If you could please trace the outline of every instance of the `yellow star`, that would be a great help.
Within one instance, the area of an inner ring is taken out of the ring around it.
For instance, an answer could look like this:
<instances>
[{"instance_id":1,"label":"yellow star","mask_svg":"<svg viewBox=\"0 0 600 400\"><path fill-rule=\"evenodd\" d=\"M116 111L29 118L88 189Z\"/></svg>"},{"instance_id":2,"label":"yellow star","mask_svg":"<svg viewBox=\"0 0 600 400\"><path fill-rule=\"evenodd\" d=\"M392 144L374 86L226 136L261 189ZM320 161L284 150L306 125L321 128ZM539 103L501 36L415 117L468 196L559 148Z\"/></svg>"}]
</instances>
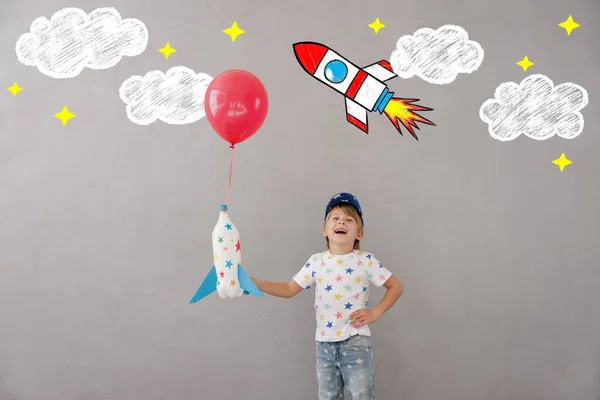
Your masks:
<instances>
[{"instance_id":1,"label":"yellow star","mask_svg":"<svg viewBox=\"0 0 600 400\"><path fill-rule=\"evenodd\" d=\"M214 254L214 261L217 261L219 258L220 257L216 254Z\"/></svg>"},{"instance_id":2,"label":"yellow star","mask_svg":"<svg viewBox=\"0 0 600 400\"><path fill-rule=\"evenodd\" d=\"M337 300L341 299L341 295L338 293L337 293L334 298L336 299L334 300Z\"/></svg>"},{"instance_id":3,"label":"yellow star","mask_svg":"<svg viewBox=\"0 0 600 400\"><path fill-rule=\"evenodd\" d=\"M529 60L527 55L522 60L516 63L518 65L522 67L524 72L526 72L529 67L534 65L534 63Z\"/></svg>"},{"instance_id":4,"label":"yellow star","mask_svg":"<svg viewBox=\"0 0 600 400\"><path fill-rule=\"evenodd\" d=\"M339 259L337 262L338 265L342 265L343 264L343 260Z\"/></svg>"},{"instance_id":5,"label":"yellow star","mask_svg":"<svg viewBox=\"0 0 600 400\"><path fill-rule=\"evenodd\" d=\"M380 22L379 18L376 18L376 20L370 24L368 26L374 30L375 34L378 34L378 31L386 26L384 24Z\"/></svg>"},{"instance_id":6,"label":"yellow star","mask_svg":"<svg viewBox=\"0 0 600 400\"><path fill-rule=\"evenodd\" d=\"M564 21L557 25L565 29L568 35L570 35L573 30L581 26L579 24L573 20L572 15L569 15L568 20Z\"/></svg>"},{"instance_id":7,"label":"yellow star","mask_svg":"<svg viewBox=\"0 0 600 400\"><path fill-rule=\"evenodd\" d=\"M560 168L561 173L563 171L565 167L573 163L571 162L573 161L568 160L563 152L559 158L551 162L556 165Z\"/></svg>"},{"instance_id":8,"label":"yellow star","mask_svg":"<svg viewBox=\"0 0 600 400\"><path fill-rule=\"evenodd\" d=\"M76 115L71 113L68 109L65 105L60 113L54 114L54 117L61 120L63 125L64 127L70 119L75 117Z\"/></svg>"},{"instance_id":9,"label":"yellow star","mask_svg":"<svg viewBox=\"0 0 600 400\"><path fill-rule=\"evenodd\" d=\"M323 282L323 278L321 277L320 277L317 279L319 283L322 283Z\"/></svg>"},{"instance_id":10,"label":"yellow star","mask_svg":"<svg viewBox=\"0 0 600 400\"><path fill-rule=\"evenodd\" d=\"M167 42L166 46L158 50L160 52L164 54L166 59L168 59L171 54L176 52L176 50L172 48L169 42Z\"/></svg>"},{"instance_id":11,"label":"yellow star","mask_svg":"<svg viewBox=\"0 0 600 400\"><path fill-rule=\"evenodd\" d=\"M245 33L245 31L238 27L237 23L235 20L232 25L228 28L224 30L223 31L223 32L231 37L232 42L235 42L237 36L241 35Z\"/></svg>"},{"instance_id":12,"label":"yellow star","mask_svg":"<svg viewBox=\"0 0 600 400\"><path fill-rule=\"evenodd\" d=\"M13 96L16 96L17 93L23 90L23 89L18 86L17 82L14 82L12 86L7 88L8 91L12 92Z\"/></svg>"}]
</instances>

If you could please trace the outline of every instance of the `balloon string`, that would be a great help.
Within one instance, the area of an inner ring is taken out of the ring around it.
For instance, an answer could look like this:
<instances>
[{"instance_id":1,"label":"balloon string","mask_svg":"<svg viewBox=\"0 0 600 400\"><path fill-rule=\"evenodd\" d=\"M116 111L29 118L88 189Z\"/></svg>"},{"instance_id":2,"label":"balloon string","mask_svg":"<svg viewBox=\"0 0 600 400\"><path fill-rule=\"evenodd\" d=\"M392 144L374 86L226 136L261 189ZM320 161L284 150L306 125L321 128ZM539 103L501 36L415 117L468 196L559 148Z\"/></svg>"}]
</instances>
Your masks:
<instances>
[{"instance_id":1,"label":"balloon string","mask_svg":"<svg viewBox=\"0 0 600 400\"><path fill-rule=\"evenodd\" d=\"M229 206L230 192L232 176L233 165L234 157L234 147L233 143L230 147L232 150L231 158L230 163L229 180L228 185L228 189L227 200L226 205Z\"/></svg>"}]
</instances>

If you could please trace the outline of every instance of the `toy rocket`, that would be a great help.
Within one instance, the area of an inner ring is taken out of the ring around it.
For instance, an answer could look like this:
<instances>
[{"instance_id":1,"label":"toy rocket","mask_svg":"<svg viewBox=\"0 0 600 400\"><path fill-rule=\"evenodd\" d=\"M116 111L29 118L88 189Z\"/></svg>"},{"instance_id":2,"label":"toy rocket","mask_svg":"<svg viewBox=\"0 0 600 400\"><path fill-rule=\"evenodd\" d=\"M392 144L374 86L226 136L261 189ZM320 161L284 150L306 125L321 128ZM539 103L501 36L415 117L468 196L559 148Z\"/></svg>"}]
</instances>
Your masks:
<instances>
[{"instance_id":1,"label":"toy rocket","mask_svg":"<svg viewBox=\"0 0 600 400\"><path fill-rule=\"evenodd\" d=\"M432 122L412 111L429 111L433 109L413 104L411 104L419 99L405 99L393 97L394 93L389 91L388 87L383 82L397 77L388 61L382 60L363 68L358 67L328 47L320 43L312 42L298 42L293 45L295 56L304 70L316 79L345 96L346 114L347 121L368 134L368 123L367 112L377 111L385 114L401 135L400 123L417 139L412 127L418 128L416 121L435 126Z\"/></svg>"},{"instance_id":2,"label":"toy rocket","mask_svg":"<svg viewBox=\"0 0 600 400\"><path fill-rule=\"evenodd\" d=\"M214 264L190 302L190 304L198 301L210 294L216 290L221 299L238 297L247 294L252 294L256 296L262 296L263 294L252 281L242 267L239 233L228 214L227 205L222 205L217 223L213 229L212 236Z\"/></svg>"}]
</instances>

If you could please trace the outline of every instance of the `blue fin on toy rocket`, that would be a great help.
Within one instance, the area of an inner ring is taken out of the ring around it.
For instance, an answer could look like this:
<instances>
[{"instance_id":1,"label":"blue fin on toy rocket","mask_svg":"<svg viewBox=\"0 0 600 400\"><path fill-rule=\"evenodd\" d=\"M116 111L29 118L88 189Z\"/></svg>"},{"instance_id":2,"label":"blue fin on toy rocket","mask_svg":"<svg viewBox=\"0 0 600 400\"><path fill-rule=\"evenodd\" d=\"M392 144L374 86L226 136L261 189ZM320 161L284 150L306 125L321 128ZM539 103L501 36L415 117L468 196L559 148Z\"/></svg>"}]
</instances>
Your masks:
<instances>
[{"instance_id":1,"label":"blue fin on toy rocket","mask_svg":"<svg viewBox=\"0 0 600 400\"><path fill-rule=\"evenodd\" d=\"M200 300L215 291L217 286L217 276L214 264L213 266L207 275L199 288L196 293L190 301L190 304L194 303Z\"/></svg>"},{"instance_id":2,"label":"blue fin on toy rocket","mask_svg":"<svg viewBox=\"0 0 600 400\"><path fill-rule=\"evenodd\" d=\"M244 289L244 294L252 294L256 296L262 296L263 294L254 283L243 269L239 263L238 265L238 277L241 288Z\"/></svg>"}]
</instances>

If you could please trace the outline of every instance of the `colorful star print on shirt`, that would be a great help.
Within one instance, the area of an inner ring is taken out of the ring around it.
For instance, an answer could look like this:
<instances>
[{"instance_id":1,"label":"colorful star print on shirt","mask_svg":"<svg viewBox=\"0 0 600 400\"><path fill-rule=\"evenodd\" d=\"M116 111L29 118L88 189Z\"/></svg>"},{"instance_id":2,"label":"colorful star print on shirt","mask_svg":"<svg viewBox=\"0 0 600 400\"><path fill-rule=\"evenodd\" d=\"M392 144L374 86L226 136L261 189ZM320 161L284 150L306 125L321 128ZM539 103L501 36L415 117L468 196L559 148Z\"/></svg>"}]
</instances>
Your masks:
<instances>
[{"instance_id":1,"label":"colorful star print on shirt","mask_svg":"<svg viewBox=\"0 0 600 400\"><path fill-rule=\"evenodd\" d=\"M349 317L351 313L359 309L364 309L368 307L369 284L373 283L376 287L381 287L392 274L372 254L355 250L350 253L343 255L331 255L328 251L314 254L293 278L302 288L309 290L315 283L316 341L342 341L355 334L370 336L369 326L365 325L357 329L349 323Z\"/></svg>"}]
</instances>

